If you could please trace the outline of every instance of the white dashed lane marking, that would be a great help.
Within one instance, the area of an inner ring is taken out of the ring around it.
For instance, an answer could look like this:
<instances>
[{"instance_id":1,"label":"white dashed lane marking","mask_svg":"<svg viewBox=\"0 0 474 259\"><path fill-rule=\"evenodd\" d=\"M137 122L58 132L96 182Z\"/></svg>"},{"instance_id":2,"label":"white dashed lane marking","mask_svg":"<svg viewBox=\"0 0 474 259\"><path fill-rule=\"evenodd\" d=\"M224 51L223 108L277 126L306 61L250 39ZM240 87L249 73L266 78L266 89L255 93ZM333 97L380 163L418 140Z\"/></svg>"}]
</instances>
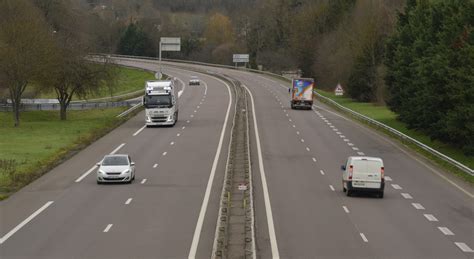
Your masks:
<instances>
[{"instance_id":1,"label":"white dashed lane marking","mask_svg":"<svg viewBox=\"0 0 474 259\"><path fill-rule=\"evenodd\" d=\"M143 179L141 182L141 184L144 184L147 180L148 179Z\"/></svg>"},{"instance_id":2,"label":"white dashed lane marking","mask_svg":"<svg viewBox=\"0 0 474 259\"><path fill-rule=\"evenodd\" d=\"M469 253L473 253L474 251L474 250L472 250L469 246L464 243L460 242L455 242L456 246L458 246L458 248L459 248L464 252Z\"/></svg>"},{"instance_id":3,"label":"white dashed lane marking","mask_svg":"<svg viewBox=\"0 0 474 259\"><path fill-rule=\"evenodd\" d=\"M320 170L321 175L325 175L324 171L322 170Z\"/></svg>"},{"instance_id":4,"label":"white dashed lane marking","mask_svg":"<svg viewBox=\"0 0 474 259\"><path fill-rule=\"evenodd\" d=\"M424 214L425 218L429 221L433 222L437 222L438 220L434 215L430 214Z\"/></svg>"},{"instance_id":5,"label":"white dashed lane marking","mask_svg":"<svg viewBox=\"0 0 474 259\"><path fill-rule=\"evenodd\" d=\"M130 198L126 200L125 204L128 205L131 203L132 199L133 198Z\"/></svg>"},{"instance_id":6,"label":"white dashed lane marking","mask_svg":"<svg viewBox=\"0 0 474 259\"><path fill-rule=\"evenodd\" d=\"M394 189L400 190L403 188L397 184L391 184Z\"/></svg>"},{"instance_id":7,"label":"white dashed lane marking","mask_svg":"<svg viewBox=\"0 0 474 259\"><path fill-rule=\"evenodd\" d=\"M331 185L329 185L330 189L333 191L335 191L335 188Z\"/></svg>"},{"instance_id":8,"label":"white dashed lane marking","mask_svg":"<svg viewBox=\"0 0 474 259\"><path fill-rule=\"evenodd\" d=\"M347 142L347 145L352 146L354 146L354 144L349 142L348 144Z\"/></svg>"},{"instance_id":9,"label":"white dashed lane marking","mask_svg":"<svg viewBox=\"0 0 474 259\"><path fill-rule=\"evenodd\" d=\"M450 235L450 236L454 235L454 233L446 227L438 227L439 230L445 235Z\"/></svg>"},{"instance_id":10,"label":"white dashed lane marking","mask_svg":"<svg viewBox=\"0 0 474 259\"><path fill-rule=\"evenodd\" d=\"M412 206L418 210L424 210L425 208L419 203L412 203Z\"/></svg>"},{"instance_id":11,"label":"white dashed lane marking","mask_svg":"<svg viewBox=\"0 0 474 259\"><path fill-rule=\"evenodd\" d=\"M348 213L350 212L346 206L342 206L345 212Z\"/></svg>"},{"instance_id":12,"label":"white dashed lane marking","mask_svg":"<svg viewBox=\"0 0 474 259\"><path fill-rule=\"evenodd\" d=\"M107 226L103 231L104 233L109 232L109 231L113 225L114 224L108 224Z\"/></svg>"},{"instance_id":13,"label":"white dashed lane marking","mask_svg":"<svg viewBox=\"0 0 474 259\"><path fill-rule=\"evenodd\" d=\"M146 128L146 125L145 125L142 127L133 134L133 136L135 136L139 134L140 132Z\"/></svg>"},{"instance_id":14,"label":"white dashed lane marking","mask_svg":"<svg viewBox=\"0 0 474 259\"><path fill-rule=\"evenodd\" d=\"M392 181L392 178L388 176L383 177L385 178L385 181Z\"/></svg>"},{"instance_id":15,"label":"white dashed lane marking","mask_svg":"<svg viewBox=\"0 0 474 259\"><path fill-rule=\"evenodd\" d=\"M317 161L315 157L312 158L313 162L316 162Z\"/></svg>"},{"instance_id":16,"label":"white dashed lane marking","mask_svg":"<svg viewBox=\"0 0 474 259\"><path fill-rule=\"evenodd\" d=\"M171 141L170 145L174 145L176 143L172 142Z\"/></svg>"},{"instance_id":17,"label":"white dashed lane marking","mask_svg":"<svg viewBox=\"0 0 474 259\"><path fill-rule=\"evenodd\" d=\"M309 153L310 150L309 147L306 147L306 149Z\"/></svg>"},{"instance_id":18,"label":"white dashed lane marking","mask_svg":"<svg viewBox=\"0 0 474 259\"><path fill-rule=\"evenodd\" d=\"M368 240L364 234L362 233L360 233L360 235L363 240L363 241L367 243L368 241Z\"/></svg>"},{"instance_id":19,"label":"white dashed lane marking","mask_svg":"<svg viewBox=\"0 0 474 259\"><path fill-rule=\"evenodd\" d=\"M413 197L408 193L401 193L402 196L406 199L413 199Z\"/></svg>"},{"instance_id":20,"label":"white dashed lane marking","mask_svg":"<svg viewBox=\"0 0 474 259\"><path fill-rule=\"evenodd\" d=\"M363 152L357 152L358 155L363 156L366 154Z\"/></svg>"},{"instance_id":21,"label":"white dashed lane marking","mask_svg":"<svg viewBox=\"0 0 474 259\"><path fill-rule=\"evenodd\" d=\"M164 156L168 155L167 154L166 150L165 153L164 151L162 155Z\"/></svg>"}]
</instances>

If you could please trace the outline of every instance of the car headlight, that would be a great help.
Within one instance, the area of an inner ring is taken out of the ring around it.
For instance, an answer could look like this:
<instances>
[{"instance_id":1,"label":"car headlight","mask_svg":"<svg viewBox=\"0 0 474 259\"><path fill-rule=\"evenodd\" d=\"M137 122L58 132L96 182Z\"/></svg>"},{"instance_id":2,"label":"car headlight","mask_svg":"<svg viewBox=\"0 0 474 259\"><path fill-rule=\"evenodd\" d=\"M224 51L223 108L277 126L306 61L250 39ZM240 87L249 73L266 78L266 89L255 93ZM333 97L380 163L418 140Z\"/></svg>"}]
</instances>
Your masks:
<instances>
[{"instance_id":1,"label":"car headlight","mask_svg":"<svg viewBox=\"0 0 474 259\"><path fill-rule=\"evenodd\" d=\"M105 174L105 172L101 170L98 170L97 173L100 174Z\"/></svg>"},{"instance_id":2,"label":"car headlight","mask_svg":"<svg viewBox=\"0 0 474 259\"><path fill-rule=\"evenodd\" d=\"M132 170L128 169L122 172L123 174L127 174L131 172L131 171Z\"/></svg>"}]
</instances>

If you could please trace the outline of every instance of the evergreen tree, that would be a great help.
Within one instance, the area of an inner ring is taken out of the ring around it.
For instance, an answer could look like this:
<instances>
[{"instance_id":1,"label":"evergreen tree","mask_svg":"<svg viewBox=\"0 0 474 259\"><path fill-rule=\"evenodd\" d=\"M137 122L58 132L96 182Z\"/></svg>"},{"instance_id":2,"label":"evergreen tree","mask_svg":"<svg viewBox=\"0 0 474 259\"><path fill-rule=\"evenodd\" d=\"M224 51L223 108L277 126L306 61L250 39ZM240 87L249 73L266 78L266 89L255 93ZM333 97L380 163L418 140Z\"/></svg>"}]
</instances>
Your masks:
<instances>
[{"instance_id":1,"label":"evergreen tree","mask_svg":"<svg viewBox=\"0 0 474 259\"><path fill-rule=\"evenodd\" d=\"M389 105L409 127L424 131L433 138L461 147L468 153L473 153L474 141L474 45L473 27L474 23L474 5L473 1L457 0L443 2L417 1L410 1L405 10L404 14L400 15L397 31L390 40L387 46L388 50L386 60L388 71L386 82L389 88L390 96Z\"/></svg>"}]
</instances>

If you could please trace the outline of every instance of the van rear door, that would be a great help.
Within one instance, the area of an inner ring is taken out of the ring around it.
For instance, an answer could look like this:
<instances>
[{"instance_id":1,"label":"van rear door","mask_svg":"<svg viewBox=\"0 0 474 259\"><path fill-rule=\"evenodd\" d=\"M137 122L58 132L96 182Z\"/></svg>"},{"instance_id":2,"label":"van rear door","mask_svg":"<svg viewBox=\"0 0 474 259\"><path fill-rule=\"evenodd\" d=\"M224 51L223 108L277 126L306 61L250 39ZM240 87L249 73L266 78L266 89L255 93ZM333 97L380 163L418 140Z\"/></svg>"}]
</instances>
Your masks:
<instances>
[{"instance_id":1,"label":"van rear door","mask_svg":"<svg viewBox=\"0 0 474 259\"><path fill-rule=\"evenodd\" d=\"M383 166L382 162L378 160L369 160L364 158L362 159L358 159L353 161L353 179L352 186L359 188L380 188L381 184L381 169Z\"/></svg>"}]
</instances>

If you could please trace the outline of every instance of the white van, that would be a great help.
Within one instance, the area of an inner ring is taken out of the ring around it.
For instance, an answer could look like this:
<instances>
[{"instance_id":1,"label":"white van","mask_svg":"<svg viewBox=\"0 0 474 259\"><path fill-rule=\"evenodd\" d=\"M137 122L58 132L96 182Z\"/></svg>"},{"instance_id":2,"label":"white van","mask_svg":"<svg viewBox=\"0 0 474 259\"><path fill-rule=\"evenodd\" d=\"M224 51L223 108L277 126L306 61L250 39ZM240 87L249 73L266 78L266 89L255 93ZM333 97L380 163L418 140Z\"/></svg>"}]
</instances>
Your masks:
<instances>
[{"instance_id":1,"label":"white van","mask_svg":"<svg viewBox=\"0 0 474 259\"><path fill-rule=\"evenodd\" d=\"M358 156L352 156L347 159L346 164L341 166L343 173L342 183L344 192L346 192L347 196L351 196L356 191L364 191L377 193L379 198L383 198L384 194L384 187L385 183L384 178L384 165L382 159L374 157Z\"/></svg>"}]
</instances>

